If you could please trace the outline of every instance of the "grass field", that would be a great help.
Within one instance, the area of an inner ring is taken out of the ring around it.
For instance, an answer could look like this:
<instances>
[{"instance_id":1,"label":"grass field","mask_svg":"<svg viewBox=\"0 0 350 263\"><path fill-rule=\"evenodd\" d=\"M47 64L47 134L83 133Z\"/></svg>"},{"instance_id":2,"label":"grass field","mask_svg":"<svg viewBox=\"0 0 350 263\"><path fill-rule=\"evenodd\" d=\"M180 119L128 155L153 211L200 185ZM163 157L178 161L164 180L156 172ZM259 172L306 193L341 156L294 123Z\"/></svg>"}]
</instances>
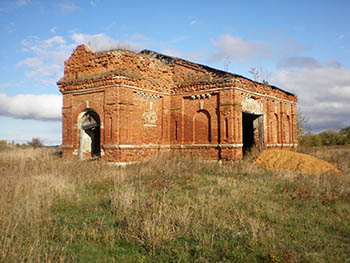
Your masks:
<instances>
[{"instance_id":1,"label":"grass field","mask_svg":"<svg viewBox=\"0 0 350 263\"><path fill-rule=\"evenodd\" d=\"M190 158L161 156L147 162L122 168L97 161L87 162L61 160L52 149L17 148L4 146L0 148L0 262L239 262L350 262L350 148L306 148L301 150L330 162L343 171L342 175L326 174L309 176L292 172L271 172L255 166L251 156L232 165L200 162Z\"/></svg>"}]
</instances>

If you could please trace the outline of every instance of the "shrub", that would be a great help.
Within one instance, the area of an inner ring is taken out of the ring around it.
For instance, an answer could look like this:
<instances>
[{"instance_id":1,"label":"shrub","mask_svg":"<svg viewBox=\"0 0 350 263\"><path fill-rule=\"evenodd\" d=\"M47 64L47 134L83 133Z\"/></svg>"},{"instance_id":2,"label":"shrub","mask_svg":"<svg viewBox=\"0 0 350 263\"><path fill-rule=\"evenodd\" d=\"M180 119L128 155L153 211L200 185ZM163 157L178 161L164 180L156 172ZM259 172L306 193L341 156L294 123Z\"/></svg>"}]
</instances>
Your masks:
<instances>
[{"instance_id":1,"label":"shrub","mask_svg":"<svg viewBox=\"0 0 350 263\"><path fill-rule=\"evenodd\" d=\"M35 138L31 138L33 139L27 143L30 146L34 148L41 147L45 146L44 145L44 144L40 138L38 137L33 137Z\"/></svg>"}]
</instances>

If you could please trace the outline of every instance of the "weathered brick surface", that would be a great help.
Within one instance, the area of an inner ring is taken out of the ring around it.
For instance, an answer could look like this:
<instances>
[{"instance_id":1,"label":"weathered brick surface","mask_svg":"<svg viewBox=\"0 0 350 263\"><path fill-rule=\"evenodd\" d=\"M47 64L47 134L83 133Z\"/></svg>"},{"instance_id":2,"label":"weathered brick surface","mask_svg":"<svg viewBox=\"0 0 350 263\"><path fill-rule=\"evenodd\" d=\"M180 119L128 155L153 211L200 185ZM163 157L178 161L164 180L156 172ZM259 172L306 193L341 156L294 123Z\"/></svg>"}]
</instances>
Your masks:
<instances>
[{"instance_id":1,"label":"weathered brick surface","mask_svg":"<svg viewBox=\"0 0 350 263\"><path fill-rule=\"evenodd\" d=\"M236 160L242 158L243 146L250 135L254 143L261 148L288 148L296 146L296 105L297 99L294 95L274 87L258 83L240 76L217 70L176 58L169 57L150 51L145 51L137 54L129 51L118 50L105 52L95 52L84 45L77 47L70 58L65 63L64 77L57 83L63 95L62 122L62 145L64 157L85 158L91 156L91 146L85 147L98 135L101 158L109 161L126 162L142 160L160 152L168 152L189 154L206 159ZM99 132L90 138L91 134L83 129L84 116L93 112L98 116ZM249 131L243 134L243 123L249 123L244 128Z\"/></svg>"}]
</instances>

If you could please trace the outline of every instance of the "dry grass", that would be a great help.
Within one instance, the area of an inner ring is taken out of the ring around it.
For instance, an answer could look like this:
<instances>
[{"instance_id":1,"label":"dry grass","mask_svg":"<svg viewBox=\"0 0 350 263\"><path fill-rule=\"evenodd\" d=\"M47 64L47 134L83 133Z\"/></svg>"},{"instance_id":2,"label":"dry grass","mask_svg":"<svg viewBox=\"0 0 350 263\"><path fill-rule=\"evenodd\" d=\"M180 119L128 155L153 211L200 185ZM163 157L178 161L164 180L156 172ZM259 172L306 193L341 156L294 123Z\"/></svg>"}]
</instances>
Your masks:
<instances>
[{"instance_id":1,"label":"dry grass","mask_svg":"<svg viewBox=\"0 0 350 263\"><path fill-rule=\"evenodd\" d=\"M344 146L340 146L318 147L307 147L299 149L300 152L312 155L322 160L328 161L342 171L348 174L350 173L350 145L346 145Z\"/></svg>"},{"instance_id":2,"label":"dry grass","mask_svg":"<svg viewBox=\"0 0 350 263\"><path fill-rule=\"evenodd\" d=\"M204 163L190 158L161 156L147 162L120 168L101 162L88 162L61 160L52 149L20 149L4 147L0 149L0 183L2 190L0 194L0 262L348 262L350 247L350 186L349 171L345 159L349 152L332 152L337 156L336 163L328 151L314 152L344 171L342 175L323 174L311 176L290 172L270 172L253 165L251 157L235 164L222 166L215 163Z\"/></svg>"}]
</instances>

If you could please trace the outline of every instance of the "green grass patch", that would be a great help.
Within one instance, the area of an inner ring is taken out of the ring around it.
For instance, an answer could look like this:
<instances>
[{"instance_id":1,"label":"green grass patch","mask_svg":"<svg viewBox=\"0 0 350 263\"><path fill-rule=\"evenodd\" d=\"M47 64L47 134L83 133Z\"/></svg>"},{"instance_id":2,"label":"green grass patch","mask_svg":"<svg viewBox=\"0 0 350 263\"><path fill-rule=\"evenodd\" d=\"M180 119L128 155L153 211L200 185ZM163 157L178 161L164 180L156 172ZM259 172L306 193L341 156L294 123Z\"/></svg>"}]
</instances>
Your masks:
<instances>
[{"instance_id":1,"label":"green grass patch","mask_svg":"<svg viewBox=\"0 0 350 263\"><path fill-rule=\"evenodd\" d=\"M8 161L6 167L13 178L10 184L8 178L0 178L4 190L0 197L0 262L206 262L349 262L350 240L350 208L349 204L350 184L349 175L322 175L306 176L302 174L269 172L245 161L230 165L221 166L215 163L206 163L179 157L173 159L165 158L130 166L122 169L100 163L63 162L51 158L47 161L40 155L42 161L37 163ZM44 170L52 173L39 175L35 172Z\"/></svg>"}]
</instances>

